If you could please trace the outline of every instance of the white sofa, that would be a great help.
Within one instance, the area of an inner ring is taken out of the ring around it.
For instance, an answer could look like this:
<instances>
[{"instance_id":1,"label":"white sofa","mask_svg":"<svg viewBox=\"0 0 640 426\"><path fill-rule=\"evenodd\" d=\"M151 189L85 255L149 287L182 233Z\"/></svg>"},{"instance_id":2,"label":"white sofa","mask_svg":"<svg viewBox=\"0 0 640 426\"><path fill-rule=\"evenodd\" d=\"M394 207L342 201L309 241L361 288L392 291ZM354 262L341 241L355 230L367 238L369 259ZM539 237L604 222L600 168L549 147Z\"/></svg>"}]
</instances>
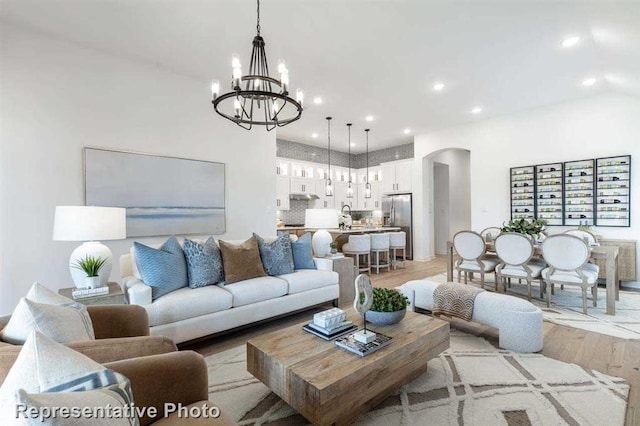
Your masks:
<instances>
[{"instance_id":1,"label":"white sofa","mask_svg":"<svg viewBox=\"0 0 640 426\"><path fill-rule=\"evenodd\" d=\"M151 288L142 281L135 265L134 255L127 254L120 257L120 268L124 287L129 303L143 306L149 315L150 331L151 335L162 335L172 339L176 344L207 336L263 320L283 315L328 302L333 302L336 306L339 295L339 274L333 271L332 261L327 259L314 259L317 270L298 270L291 274L260 277L234 283L229 285L219 284L196 288L184 287L151 301ZM268 243L275 238L264 238ZM243 241L229 241L238 244Z\"/></svg>"},{"instance_id":2,"label":"white sofa","mask_svg":"<svg viewBox=\"0 0 640 426\"><path fill-rule=\"evenodd\" d=\"M499 347L506 349L519 352L537 352L543 349L543 315L541 310L530 302L516 297L488 291L484 291L478 294L475 299L472 317L471 321L497 328L499 332ZM410 281L396 288L409 299L408 310L415 311L415 308L432 311L434 305L433 292L441 283L425 279Z\"/></svg>"}]
</instances>

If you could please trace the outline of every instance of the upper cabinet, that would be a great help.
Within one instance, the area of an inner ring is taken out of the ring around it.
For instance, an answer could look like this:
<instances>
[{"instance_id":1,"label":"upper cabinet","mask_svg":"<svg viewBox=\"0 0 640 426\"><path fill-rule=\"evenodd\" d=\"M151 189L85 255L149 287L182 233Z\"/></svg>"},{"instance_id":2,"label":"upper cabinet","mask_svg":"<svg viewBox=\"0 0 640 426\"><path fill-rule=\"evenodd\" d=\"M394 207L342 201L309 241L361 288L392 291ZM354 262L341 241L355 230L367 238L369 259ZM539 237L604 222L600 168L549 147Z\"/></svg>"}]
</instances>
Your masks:
<instances>
[{"instance_id":1,"label":"upper cabinet","mask_svg":"<svg viewBox=\"0 0 640 426\"><path fill-rule=\"evenodd\" d=\"M289 176L290 172L290 163L287 161L279 159L276 159L276 175L281 176Z\"/></svg>"},{"instance_id":2,"label":"upper cabinet","mask_svg":"<svg viewBox=\"0 0 640 426\"><path fill-rule=\"evenodd\" d=\"M290 178L290 193L309 193L313 194L316 190L316 181L303 178Z\"/></svg>"},{"instance_id":3,"label":"upper cabinet","mask_svg":"<svg viewBox=\"0 0 640 426\"><path fill-rule=\"evenodd\" d=\"M313 179L316 173L315 168L315 164L313 163L295 162L291 162L290 165L291 171L290 175L294 178L298 178Z\"/></svg>"},{"instance_id":4,"label":"upper cabinet","mask_svg":"<svg viewBox=\"0 0 640 426\"><path fill-rule=\"evenodd\" d=\"M276 181L276 210L290 210L290 198L289 200L290 189L289 185L290 183L288 177L281 176L277 176Z\"/></svg>"},{"instance_id":5,"label":"upper cabinet","mask_svg":"<svg viewBox=\"0 0 640 426\"><path fill-rule=\"evenodd\" d=\"M412 188L412 166L413 160L408 160L390 163L385 163L381 165L382 189L382 194L392 193L411 192Z\"/></svg>"}]
</instances>

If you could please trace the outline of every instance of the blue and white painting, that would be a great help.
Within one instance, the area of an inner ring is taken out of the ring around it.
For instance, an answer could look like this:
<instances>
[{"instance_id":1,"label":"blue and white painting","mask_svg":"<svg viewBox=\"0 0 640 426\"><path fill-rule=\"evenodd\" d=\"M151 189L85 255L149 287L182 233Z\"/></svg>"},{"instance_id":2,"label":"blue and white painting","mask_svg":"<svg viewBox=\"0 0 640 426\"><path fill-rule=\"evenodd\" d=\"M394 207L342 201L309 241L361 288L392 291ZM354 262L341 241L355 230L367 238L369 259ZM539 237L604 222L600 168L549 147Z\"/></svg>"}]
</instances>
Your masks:
<instances>
[{"instance_id":1,"label":"blue and white painting","mask_svg":"<svg viewBox=\"0 0 640 426\"><path fill-rule=\"evenodd\" d=\"M197 234L221 234L225 232L225 165L222 163L89 148L84 148L85 166L85 205L124 207L127 209L127 237Z\"/></svg>"}]
</instances>

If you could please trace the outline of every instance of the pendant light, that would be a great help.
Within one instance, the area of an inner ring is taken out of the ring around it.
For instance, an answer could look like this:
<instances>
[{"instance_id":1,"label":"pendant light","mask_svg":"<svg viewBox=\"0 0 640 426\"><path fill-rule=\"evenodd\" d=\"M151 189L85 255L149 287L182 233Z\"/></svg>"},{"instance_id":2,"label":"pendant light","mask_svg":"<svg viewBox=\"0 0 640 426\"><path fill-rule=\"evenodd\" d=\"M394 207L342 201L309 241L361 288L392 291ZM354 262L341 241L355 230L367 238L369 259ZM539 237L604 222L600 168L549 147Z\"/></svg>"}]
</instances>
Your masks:
<instances>
[{"instance_id":1,"label":"pendant light","mask_svg":"<svg viewBox=\"0 0 640 426\"><path fill-rule=\"evenodd\" d=\"M346 196L348 198L353 198L354 194L352 185L351 172L351 156L350 149L351 145L350 138L350 132L352 124L353 123L349 123L347 124L348 130L348 182L348 186Z\"/></svg>"},{"instance_id":2,"label":"pendant light","mask_svg":"<svg viewBox=\"0 0 640 426\"><path fill-rule=\"evenodd\" d=\"M369 181L369 162L368 153L369 133L370 129L365 129L366 135L366 172L365 189L364 198L371 198L371 185Z\"/></svg>"},{"instance_id":3,"label":"pendant light","mask_svg":"<svg viewBox=\"0 0 640 426\"><path fill-rule=\"evenodd\" d=\"M327 122L328 126L328 173L327 178L325 184L325 196L333 196L333 189L331 177L330 160L330 154L331 150L330 145L330 121L333 117L326 117Z\"/></svg>"}]
</instances>

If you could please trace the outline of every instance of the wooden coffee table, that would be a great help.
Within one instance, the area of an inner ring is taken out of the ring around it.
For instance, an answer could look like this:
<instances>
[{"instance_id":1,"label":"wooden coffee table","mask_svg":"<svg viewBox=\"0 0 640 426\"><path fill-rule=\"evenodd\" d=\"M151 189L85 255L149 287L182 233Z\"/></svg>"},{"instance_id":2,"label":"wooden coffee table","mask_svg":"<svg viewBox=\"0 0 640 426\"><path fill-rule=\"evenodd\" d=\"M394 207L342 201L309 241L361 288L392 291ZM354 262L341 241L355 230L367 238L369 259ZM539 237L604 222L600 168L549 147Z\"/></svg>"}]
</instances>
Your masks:
<instances>
[{"instance_id":1,"label":"wooden coffee table","mask_svg":"<svg viewBox=\"0 0 640 426\"><path fill-rule=\"evenodd\" d=\"M326 341L302 330L303 323L257 337L247 342L247 370L313 424L324 425L352 423L358 415L373 408L392 392L427 371L427 362L449 347L449 323L435 318L407 311L406 317L399 323L389 326L371 326L372 330L394 337L391 344L368 356L361 357L336 346L333 341ZM358 325L362 325L362 319L350 308L347 316Z\"/></svg>"}]
</instances>

